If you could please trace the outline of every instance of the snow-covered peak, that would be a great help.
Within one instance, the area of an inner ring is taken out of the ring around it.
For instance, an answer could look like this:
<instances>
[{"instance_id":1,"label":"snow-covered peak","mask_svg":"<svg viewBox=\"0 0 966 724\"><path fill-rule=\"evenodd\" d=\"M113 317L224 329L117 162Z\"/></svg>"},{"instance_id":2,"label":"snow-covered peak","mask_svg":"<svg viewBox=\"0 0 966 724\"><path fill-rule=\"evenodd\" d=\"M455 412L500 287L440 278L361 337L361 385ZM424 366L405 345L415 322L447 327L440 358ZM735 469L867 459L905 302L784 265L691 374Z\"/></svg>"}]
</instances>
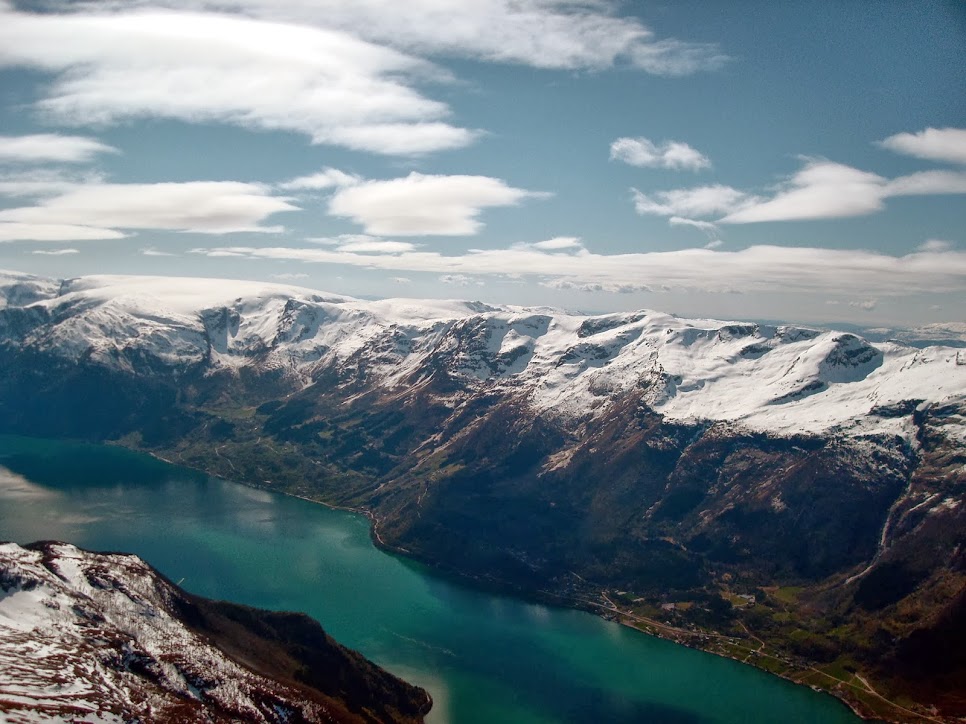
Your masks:
<instances>
[{"instance_id":1,"label":"snow-covered peak","mask_svg":"<svg viewBox=\"0 0 966 724\"><path fill-rule=\"evenodd\" d=\"M911 417L876 413L899 403L962 404L966 398L966 350L940 346L918 349L895 342L872 343L854 334L803 327L681 318L649 310L596 316L462 301L393 299L368 301L277 284L184 278L94 276L60 282L30 278L0 283L0 305L42 312L17 341L23 348L140 372L148 359L150 369L200 367L209 372L226 369L279 370L308 386L325 370L347 384L404 395L408 386L442 373L463 387L463 397L486 389L515 397L538 413L590 422L630 395L672 420L732 422L751 429L787 434L835 429L854 434L877 432L911 437Z\"/></svg>"},{"instance_id":2,"label":"snow-covered peak","mask_svg":"<svg viewBox=\"0 0 966 724\"><path fill-rule=\"evenodd\" d=\"M59 292L60 282L54 280L16 272L9 272L0 270L0 309L10 306L17 307L24 306L56 296Z\"/></svg>"},{"instance_id":3,"label":"snow-covered peak","mask_svg":"<svg viewBox=\"0 0 966 724\"><path fill-rule=\"evenodd\" d=\"M210 278L185 278L141 276L93 275L66 280L61 287L61 296L75 295L86 298L125 304L134 309L156 310L160 307L174 314L194 314L203 309L235 306L240 311L254 311L274 300L303 299L314 302L337 302L350 301L349 297L322 293L301 287L272 283Z\"/></svg>"},{"instance_id":4,"label":"snow-covered peak","mask_svg":"<svg viewBox=\"0 0 966 724\"><path fill-rule=\"evenodd\" d=\"M0 544L0 718L5 721L102 722L240 719L255 722L285 721L294 715L309 721L329 721L325 710L318 702L305 701L300 692L239 666L200 635L190 632L175 614L174 600L179 594L136 556L92 554L67 544L44 543L27 549L10 542Z\"/></svg>"}]
</instances>

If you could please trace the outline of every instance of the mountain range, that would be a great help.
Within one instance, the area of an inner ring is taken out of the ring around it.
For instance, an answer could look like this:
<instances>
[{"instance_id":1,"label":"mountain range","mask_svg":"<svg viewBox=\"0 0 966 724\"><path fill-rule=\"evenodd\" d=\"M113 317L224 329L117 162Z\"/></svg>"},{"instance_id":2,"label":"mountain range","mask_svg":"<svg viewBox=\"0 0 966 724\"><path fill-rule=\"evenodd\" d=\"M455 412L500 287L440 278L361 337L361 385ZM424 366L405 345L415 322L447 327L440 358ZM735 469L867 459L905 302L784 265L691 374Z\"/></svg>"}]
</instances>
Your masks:
<instances>
[{"instance_id":1,"label":"mountain range","mask_svg":"<svg viewBox=\"0 0 966 724\"><path fill-rule=\"evenodd\" d=\"M747 661L795 680L835 692L861 713L895 721L946 720L966 713L966 348L869 340L855 333L795 325L687 319L652 311L596 315L460 301L363 300L281 285L223 280L93 276L63 281L5 272L0 286L0 432L113 441L233 479L360 511L371 518L375 542L484 585L589 609L675 640Z\"/></svg>"}]
</instances>

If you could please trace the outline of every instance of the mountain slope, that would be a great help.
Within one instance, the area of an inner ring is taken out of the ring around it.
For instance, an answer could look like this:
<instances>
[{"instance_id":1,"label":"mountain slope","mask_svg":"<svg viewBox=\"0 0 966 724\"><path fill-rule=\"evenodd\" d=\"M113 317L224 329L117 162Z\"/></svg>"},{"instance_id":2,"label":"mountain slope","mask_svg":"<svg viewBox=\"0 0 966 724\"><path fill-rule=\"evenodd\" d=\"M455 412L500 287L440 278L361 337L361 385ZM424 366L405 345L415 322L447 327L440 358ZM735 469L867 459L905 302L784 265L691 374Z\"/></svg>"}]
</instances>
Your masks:
<instances>
[{"instance_id":1,"label":"mountain slope","mask_svg":"<svg viewBox=\"0 0 966 724\"><path fill-rule=\"evenodd\" d=\"M806 683L833 689L864 711L899 720L907 715L884 704L861 683L869 678L888 695L933 704L946 714L962 712L963 671L952 659L944 682L925 685L907 672L937 631L957 630L964 609L955 603L966 582L966 353L959 349L870 342L854 334L798 327L681 319L652 311L595 316L467 302L392 300L370 302L275 285L217 280L93 277L61 282L8 274L0 291L0 430L114 440L239 480L363 510L373 519L376 542L485 583L600 610L657 633L752 662ZM704 633L727 633L730 645Z\"/></svg>"},{"instance_id":2,"label":"mountain slope","mask_svg":"<svg viewBox=\"0 0 966 724\"><path fill-rule=\"evenodd\" d=\"M948 346L918 349L891 342L872 344L852 334L793 327L682 319L650 311L589 317L544 309L487 306L479 303L396 300L368 302L278 285L235 281L138 277L87 277L60 283L10 273L0 276L3 342L23 353L51 356L65 362L91 362L119 372L247 371L286 375L305 386L334 368L346 388L353 379L389 392L440 372L458 379L462 388L498 390L522 397L535 412L579 420L600 417L622 393L637 391L648 407L669 420L734 421L751 430L781 433L819 432L859 426L858 432L908 433L900 415L870 415L876 408L912 400L936 403L963 399L966 353Z\"/></svg>"},{"instance_id":3,"label":"mountain slope","mask_svg":"<svg viewBox=\"0 0 966 724\"><path fill-rule=\"evenodd\" d=\"M420 722L431 704L426 693L401 681L331 640L314 621L302 615L273 613L186 595L135 556L90 553L65 544L40 543L24 548L8 542L0 546L0 712L5 720L112 721L390 722Z\"/></svg>"}]
</instances>

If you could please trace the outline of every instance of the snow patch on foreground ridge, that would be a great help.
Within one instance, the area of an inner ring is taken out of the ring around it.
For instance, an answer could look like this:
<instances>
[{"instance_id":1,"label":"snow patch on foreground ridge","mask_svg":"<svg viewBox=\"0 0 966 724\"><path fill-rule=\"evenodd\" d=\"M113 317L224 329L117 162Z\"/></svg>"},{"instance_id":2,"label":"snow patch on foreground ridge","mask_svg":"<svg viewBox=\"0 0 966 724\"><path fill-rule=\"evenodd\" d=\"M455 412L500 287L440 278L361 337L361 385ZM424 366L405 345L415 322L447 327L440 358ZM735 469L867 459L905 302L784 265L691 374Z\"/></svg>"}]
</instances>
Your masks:
<instances>
[{"instance_id":1,"label":"snow patch on foreground ridge","mask_svg":"<svg viewBox=\"0 0 966 724\"><path fill-rule=\"evenodd\" d=\"M217 704L225 712L252 722L288 720L284 712L311 720L327 719L318 704L307 702L299 694L240 667L199 636L187 630L170 612L173 589L136 556L92 554L67 544L45 544L36 551L7 542L0 545L0 722L67 722L175 721L194 714L184 700ZM267 705L265 691L271 691L272 706Z\"/></svg>"},{"instance_id":2,"label":"snow patch on foreground ridge","mask_svg":"<svg viewBox=\"0 0 966 724\"><path fill-rule=\"evenodd\" d=\"M855 435L886 433L913 439L912 410L926 406L966 403L966 350L940 346L919 349L896 342L871 343L853 334L799 327L684 319L652 311L590 316L545 309L487 305L477 302L394 299L371 302L284 285L240 281L157 277L93 276L59 282L29 276L0 274L0 310L16 308L44 317L15 341L23 348L135 371L135 360L152 359L175 369L202 364L209 370L251 368L281 370L310 385L320 372L334 370L357 384L361 373L367 386L396 392L443 370L470 391L487 388L516 397L539 412L587 421L605 413L610 406L632 394L670 420L732 422L753 430L783 434L834 431ZM954 433L966 443L966 421Z\"/></svg>"}]
</instances>

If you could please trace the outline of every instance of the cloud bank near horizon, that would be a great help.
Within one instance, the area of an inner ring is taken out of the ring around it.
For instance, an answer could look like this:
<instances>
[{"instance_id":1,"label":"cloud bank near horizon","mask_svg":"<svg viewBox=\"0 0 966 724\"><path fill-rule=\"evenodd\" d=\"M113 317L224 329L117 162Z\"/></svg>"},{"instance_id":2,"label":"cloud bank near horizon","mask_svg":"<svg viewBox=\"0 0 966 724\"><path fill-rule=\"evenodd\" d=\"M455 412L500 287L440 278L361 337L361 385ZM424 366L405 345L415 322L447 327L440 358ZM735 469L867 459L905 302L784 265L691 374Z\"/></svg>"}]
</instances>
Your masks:
<instances>
[{"instance_id":1,"label":"cloud bank near horizon","mask_svg":"<svg viewBox=\"0 0 966 724\"><path fill-rule=\"evenodd\" d=\"M511 278L529 277L552 287L594 291L649 291L688 290L717 293L754 292L795 292L834 295L844 292L865 297L903 296L921 293L961 293L966 291L966 253L926 243L922 250L899 257L865 250L842 250L804 247L754 246L738 251L696 248L675 251L620 254L598 254L577 243L557 248L557 242L517 245L504 249L478 249L456 256L414 249L392 254L360 253L347 249L237 246L193 249L196 255L342 265L395 272L426 273L477 278L492 276Z\"/></svg>"}]
</instances>

